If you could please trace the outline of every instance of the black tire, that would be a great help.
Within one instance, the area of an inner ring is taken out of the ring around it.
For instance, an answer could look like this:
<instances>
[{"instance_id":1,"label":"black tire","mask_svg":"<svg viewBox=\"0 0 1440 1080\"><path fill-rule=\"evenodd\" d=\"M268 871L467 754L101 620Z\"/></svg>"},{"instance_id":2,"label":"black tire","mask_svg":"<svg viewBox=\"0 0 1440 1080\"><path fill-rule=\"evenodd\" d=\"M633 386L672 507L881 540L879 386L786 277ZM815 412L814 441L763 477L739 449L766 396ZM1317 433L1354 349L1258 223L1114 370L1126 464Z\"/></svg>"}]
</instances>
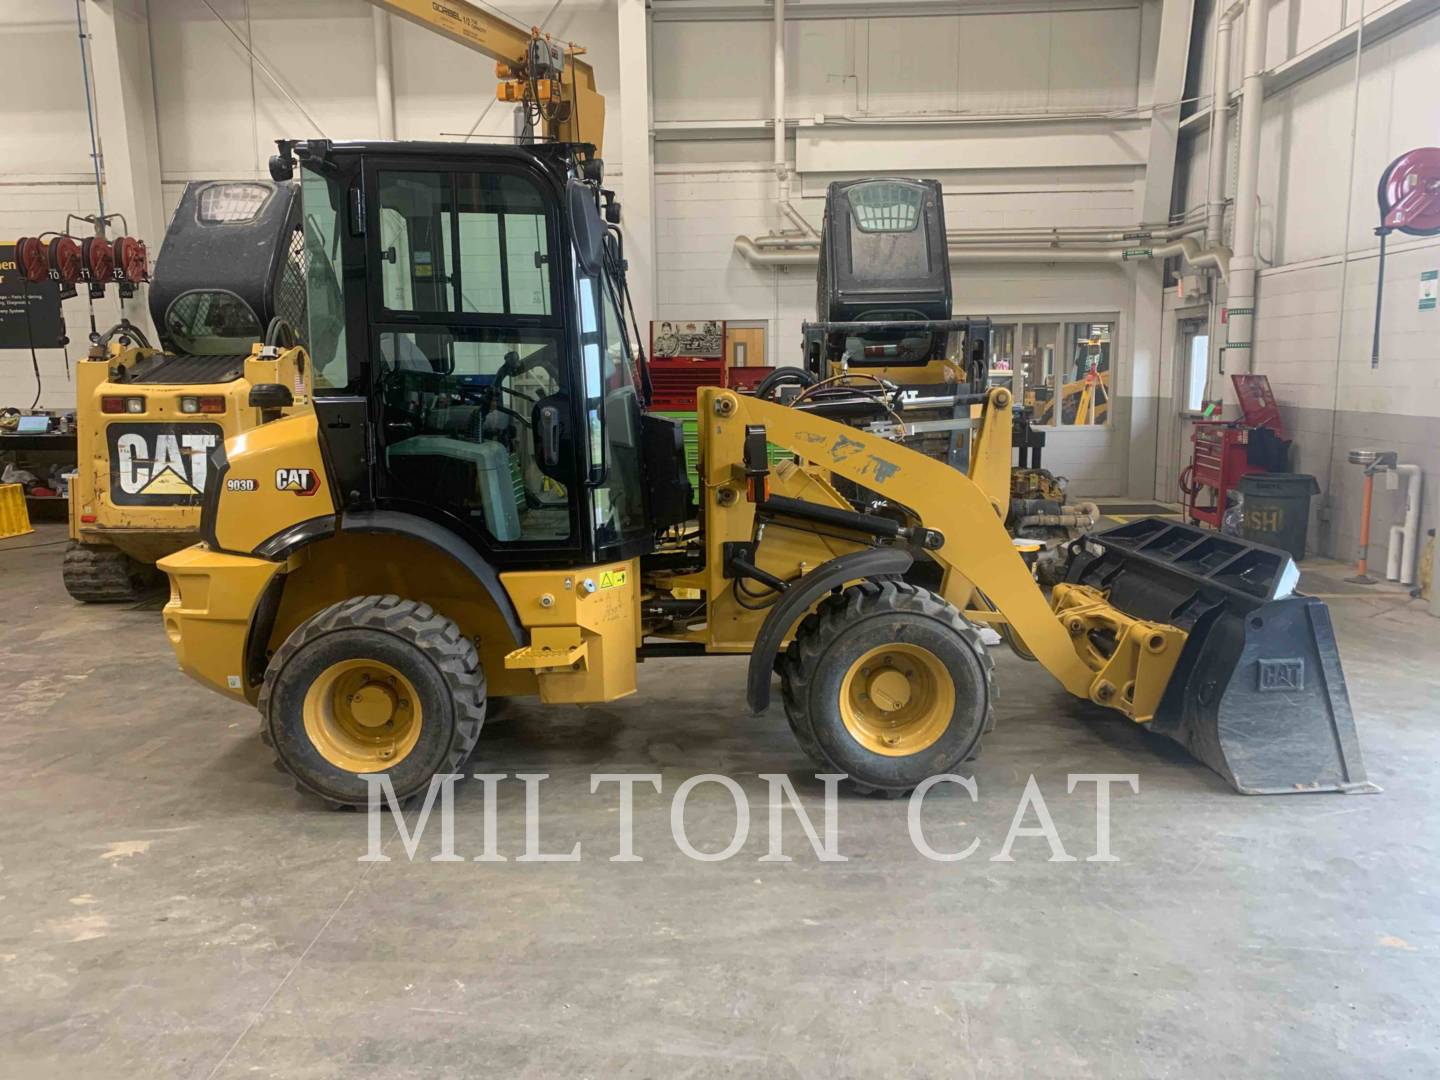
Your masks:
<instances>
[{"instance_id":1,"label":"black tire","mask_svg":"<svg viewBox=\"0 0 1440 1080\"><path fill-rule=\"evenodd\" d=\"M62 580L67 593L75 600L86 603L116 603L137 601L159 586L163 575L154 567L137 561L115 547L84 545L72 542L66 550L62 566Z\"/></svg>"},{"instance_id":2,"label":"black tire","mask_svg":"<svg viewBox=\"0 0 1440 1080\"><path fill-rule=\"evenodd\" d=\"M420 707L419 730L413 745L395 765L386 768L398 802L426 791L434 774L455 772L464 763L478 739L486 715L486 680L474 644L463 635L456 623L424 604L389 595L352 598L324 609L299 626L278 649L267 667L259 700L264 740L275 752L277 768L293 776L297 786L335 806L360 806L368 803L369 785L365 776L382 770L350 771L328 760L306 732L305 697L319 677L343 661L374 660L400 673L412 687Z\"/></svg>"},{"instance_id":3,"label":"black tire","mask_svg":"<svg viewBox=\"0 0 1440 1080\"><path fill-rule=\"evenodd\" d=\"M989 726L993 709L992 664L978 633L953 606L932 593L901 581L864 581L824 600L800 625L780 664L784 706L792 730L810 758L828 771L848 774L850 786L859 792L903 796L928 776L952 771L976 753L981 736ZM954 688L953 708L933 741L911 753L891 755L867 748L847 726L840 703L846 674L865 657L886 646L928 652L937 671L942 669Z\"/></svg>"}]
</instances>

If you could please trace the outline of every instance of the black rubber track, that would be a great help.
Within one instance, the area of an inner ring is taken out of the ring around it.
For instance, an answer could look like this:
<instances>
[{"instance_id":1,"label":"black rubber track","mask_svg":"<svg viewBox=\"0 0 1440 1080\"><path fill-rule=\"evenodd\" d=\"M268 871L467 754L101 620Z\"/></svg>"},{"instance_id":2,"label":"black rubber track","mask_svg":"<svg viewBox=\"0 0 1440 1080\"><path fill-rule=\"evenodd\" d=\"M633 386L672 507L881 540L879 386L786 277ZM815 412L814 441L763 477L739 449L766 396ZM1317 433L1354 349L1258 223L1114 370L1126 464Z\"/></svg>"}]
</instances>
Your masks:
<instances>
[{"instance_id":1,"label":"black rubber track","mask_svg":"<svg viewBox=\"0 0 1440 1080\"><path fill-rule=\"evenodd\" d=\"M851 790L863 795L877 794L896 799L909 793L923 776L901 785L869 782L836 763L816 737L805 704L811 684L829 646L844 631L868 618L903 613L935 622L957 635L977 658L983 675L984 717L968 745L949 762L929 771L944 772L977 755L981 735L992 726L994 697L993 664L976 627L966 621L955 607L935 594L900 580L863 581L825 599L801 622L789 646L777 665L782 681L782 696L788 722L800 745L815 762L831 773L852 773L846 783Z\"/></svg>"},{"instance_id":2,"label":"black rubber track","mask_svg":"<svg viewBox=\"0 0 1440 1080\"><path fill-rule=\"evenodd\" d=\"M62 566L62 580L67 593L76 600L87 603L117 603L138 601L160 584L161 574L154 567L138 562L116 548L107 546L88 546L72 542L66 550Z\"/></svg>"},{"instance_id":3,"label":"black rubber track","mask_svg":"<svg viewBox=\"0 0 1440 1080\"><path fill-rule=\"evenodd\" d=\"M258 703L262 719L262 741L276 753L275 767L294 778L297 790L317 796L335 810L363 805L364 799L339 799L306 779L282 753L272 730L271 700L277 682L289 662L306 647L335 632L358 629L384 632L417 647L438 671L449 691L455 721L452 736L436 769L430 775L455 772L473 750L485 720L487 700L485 676L474 644L464 636L456 623L426 604L392 595L373 595L348 599L322 610L294 630L273 656L266 671ZM428 776L416 791L396 793L401 802L428 788Z\"/></svg>"}]
</instances>

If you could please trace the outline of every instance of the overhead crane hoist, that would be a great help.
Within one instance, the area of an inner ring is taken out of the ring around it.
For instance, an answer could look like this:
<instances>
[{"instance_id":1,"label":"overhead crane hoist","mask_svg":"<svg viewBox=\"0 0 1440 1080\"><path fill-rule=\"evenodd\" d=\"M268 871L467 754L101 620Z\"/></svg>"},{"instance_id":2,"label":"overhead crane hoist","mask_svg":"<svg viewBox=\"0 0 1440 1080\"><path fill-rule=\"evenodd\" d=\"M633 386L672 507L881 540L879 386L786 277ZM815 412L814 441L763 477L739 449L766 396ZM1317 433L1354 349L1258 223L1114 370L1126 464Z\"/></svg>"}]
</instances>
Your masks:
<instances>
[{"instance_id":1,"label":"overhead crane hoist","mask_svg":"<svg viewBox=\"0 0 1440 1080\"><path fill-rule=\"evenodd\" d=\"M527 130L555 142L593 145L595 157L603 153L604 97L597 92L593 68L580 58L587 50L573 43L555 40L538 26L528 30L464 0L368 0L373 5L496 60L497 99L523 106Z\"/></svg>"}]
</instances>

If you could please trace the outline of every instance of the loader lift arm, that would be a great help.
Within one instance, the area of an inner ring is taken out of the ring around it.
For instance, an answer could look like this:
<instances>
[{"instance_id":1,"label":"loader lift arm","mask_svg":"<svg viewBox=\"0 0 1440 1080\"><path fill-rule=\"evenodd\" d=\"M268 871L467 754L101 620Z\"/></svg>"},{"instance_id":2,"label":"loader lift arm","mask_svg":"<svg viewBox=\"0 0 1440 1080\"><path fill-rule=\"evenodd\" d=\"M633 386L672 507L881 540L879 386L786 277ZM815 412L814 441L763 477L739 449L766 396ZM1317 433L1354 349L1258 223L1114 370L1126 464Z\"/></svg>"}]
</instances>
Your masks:
<instances>
[{"instance_id":1,"label":"loader lift arm","mask_svg":"<svg viewBox=\"0 0 1440 1080\"><path fill-rule=\"evenodd\" d=\"M368 0L372 5L496 60L499 82L497 98L524 105L528 115L538 115L544 127L544 136L552 141L593 144L597 156L603 152L604 98L597 92L593 67L578 58L586 49L573 43L554 41L537 27L526 29L464 0Z\"/></svg>"},{"instance_id":2,"label":"loader lift arm","mask_svg":"<svg viewBox=\"0 0 1440 1080\"><path fill-rule=\"evenodd\" d=\"M1179 742L1245 794L1322 790L1369 791L1329 617L1322 601L1292 593L1299 574L1285 553L1157 519L1141 520L1078 542L1068 582L1056 585L1048 601L1004 527L1006 478L987 468L983 441L969 477L936 459L808 411L716 388L704 388L698 400L710 447L723 447L762 426L764 438L818 467L862 486L912 517L908 531L945 571L940 593L969 621L1004 625L1070 694L1119 712ZM797 584L757 636L748 686L751 707L765 706L770 670L780 639L815 594L875 571L845 568L845 560L876 559L888 550L901 558L877 572L894 574L921 546L894 544L835 559L813 570L815 590ZM1008 432L1009 393L996 387L985 407L985 427ZM748 483L741 455L721 449L737 495Z\"/></svg>"}]
</instances>

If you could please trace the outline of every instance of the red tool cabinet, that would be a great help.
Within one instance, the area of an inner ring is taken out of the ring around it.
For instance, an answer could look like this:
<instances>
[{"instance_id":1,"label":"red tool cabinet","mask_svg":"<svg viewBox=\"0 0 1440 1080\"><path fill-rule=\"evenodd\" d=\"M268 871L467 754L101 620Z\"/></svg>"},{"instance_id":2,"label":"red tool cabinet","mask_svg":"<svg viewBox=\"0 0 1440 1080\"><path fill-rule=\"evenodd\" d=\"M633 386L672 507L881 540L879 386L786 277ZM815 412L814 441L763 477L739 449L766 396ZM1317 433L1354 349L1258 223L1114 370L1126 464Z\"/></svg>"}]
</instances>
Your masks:
<instances>
[{"instance_id":1,"label":"red tool cabinet","mask_svg":"<svg viewBox=\"0 0 1440 1080\"><path fill-rule=\"evenodd\" d=\"M1220 529L1231 491L1237 488L1242 477L1250 473L1273 471L1275 463L1265 461L1267 454L1255 454L1251 442L1266 441L1272 445L1285 438L1285 430L1266 375L1236 374L1231 376L1242 414L1242 420L1195 421L1192 437L1192 464L1181 474L1181 488L1186 498L1186 516L1189 521ZM1263 429L1269 435L1257 436L1255 432ZM1285 468L1283 461L1278 464L1281 471ZM1200 505L1203 497L1208 505Z\"/></svg>"}]
</instances>

